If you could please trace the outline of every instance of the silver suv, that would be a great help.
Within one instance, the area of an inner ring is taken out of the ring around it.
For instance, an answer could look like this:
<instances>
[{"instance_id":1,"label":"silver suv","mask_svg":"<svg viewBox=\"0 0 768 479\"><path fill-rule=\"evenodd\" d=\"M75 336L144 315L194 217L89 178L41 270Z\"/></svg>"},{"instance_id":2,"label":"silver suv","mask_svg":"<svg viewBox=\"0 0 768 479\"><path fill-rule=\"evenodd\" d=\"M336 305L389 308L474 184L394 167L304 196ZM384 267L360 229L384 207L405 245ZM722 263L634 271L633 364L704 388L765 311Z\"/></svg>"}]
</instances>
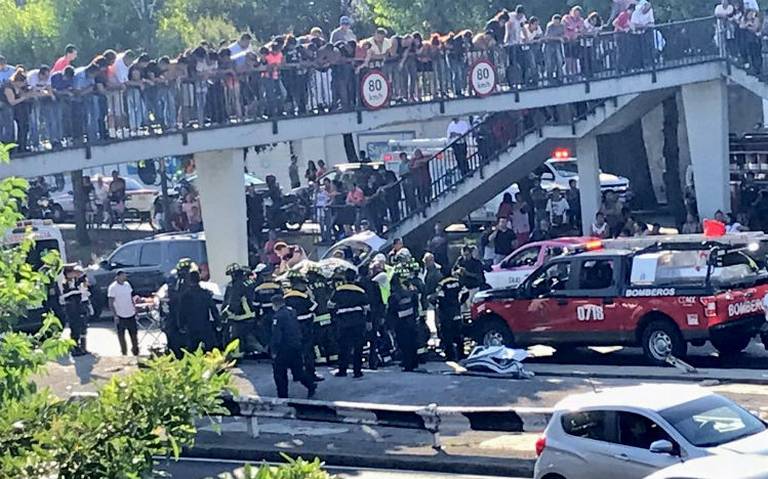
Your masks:
<instances>
[{"instance_id":1,"label":"silver suv","mask_svg":"<svg viewBox=\"0 0 768 479\"><path fill-rule=\"evenodd\" d=\"M572 396L559 403L543 435L536 443L537 457L534 479L599 479L606 478L641 479L657 471L688 460L718 454L747 454L768 456L768 433L764 422L728 399L697 387L670 385L657 386L645 385Z\"/></svg>"}]
</instances>

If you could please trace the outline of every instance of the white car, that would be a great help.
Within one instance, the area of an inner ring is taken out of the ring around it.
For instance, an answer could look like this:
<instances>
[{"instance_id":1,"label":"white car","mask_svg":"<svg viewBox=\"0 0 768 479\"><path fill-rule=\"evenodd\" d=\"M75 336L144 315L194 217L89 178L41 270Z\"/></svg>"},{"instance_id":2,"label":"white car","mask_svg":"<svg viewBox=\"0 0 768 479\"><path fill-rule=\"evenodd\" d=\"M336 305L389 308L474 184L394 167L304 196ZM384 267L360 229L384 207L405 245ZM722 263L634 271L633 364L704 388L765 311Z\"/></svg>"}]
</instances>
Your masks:
<instances>
[{"instance_id":1,"label":"white car","mask_svg":"<svg viewBox=\"0 0 768 479\"><path fill-rule=\"evenodd\" d=\"M728 399L698 387L674 385L644 385L571 396L556 405L554 413L543 435L536 443L537 459L534 475L534 479L601 479L606 478L641 479L659 470L694 459L714 455L739 455L748 454L768 457L768 432L764 422Z\"/></svg>"},{"instance_id":2,"label":"white car","mask_svg":"<svg viewBox=\"0 0 768 479\"><path fill-rule=\"evenodd\" d=\"M159 189L155 186L147 186L135 179L130 177L124 177L126 184L126 199L125 206L127 210L134 210L140 214L151 215L154 205L155 198L159 195ZM73 193L71 189L67 191L61 191L51 195L52 202L60 208L64 218L73 217L75 210ZM103 177L103 183L108 187L112 180L112 177ZM95 186L96 178L92 178L92 181Z\"/></svg>"},{"instance_id":3,"label":"white car","mask_svg":"<svg viewBox=\"0 0 768 479\"><path fill-rule=\"evenodd\" d=\"M549 159L542 165L534 171L535 175L540 177L542 188L547 191L551 191L556 188L566 191L570 188L569 181L574 180L579 181L578 174L577 159L572 157L567 150L557 149ZM515 195L520 191L518 186L515 182L509 188L482 207L471 214L470 218L474 222L494 222L505 193L510 193L514 199ZM625 201L630 193L630 182L626 177L618 176L613 174L600 172L599 176L602 192L614 191Z\"/></svg>"},{"instance_id":4,"label":"white car","mask_svg":"<svg viewBox=\"0 0 768 479\"><path fill-rule=\"evenodd\" d=\"M737 456L727 455L717 455L696 459L675 465L657 472L646 477L646 479L762 479L768 479L768 458L760 456L751 456L741 455Z\"/></svg>"}]
</instances>

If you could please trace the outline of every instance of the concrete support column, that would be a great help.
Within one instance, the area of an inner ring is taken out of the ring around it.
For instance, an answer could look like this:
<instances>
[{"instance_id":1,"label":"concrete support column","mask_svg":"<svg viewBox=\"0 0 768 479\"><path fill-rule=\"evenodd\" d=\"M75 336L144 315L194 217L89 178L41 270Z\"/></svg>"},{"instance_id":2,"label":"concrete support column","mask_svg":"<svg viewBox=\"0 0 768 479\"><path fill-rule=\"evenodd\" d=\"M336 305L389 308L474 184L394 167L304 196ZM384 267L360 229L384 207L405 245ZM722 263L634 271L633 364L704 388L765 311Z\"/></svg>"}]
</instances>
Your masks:
<instances>
[{"instance_id":1,"label":"concrete support column","mask_svg":"<svg viewBox=\"0 0 768 479\"><path fill-rule=\"evenodd\" d=\"M699 217L704 218L712 218L717 210L730 211L729 141L728 94L725 80L715 80L707 82L690 84L682 86L682 97L687 128L690 154L693 171Z\"/></svg>"},{"instance_id":2,"label":"concrete support column","mask_svg":"<svg viewBox=\"0 0 768 479\"><path fill-rule=\"evenodd\" d=\"M226 268L230 263L248 264L248 246L243 153L242 149L232 149L199 153L194 155L198 178L196 184L200 194L201 208L205 231L208 262L212 281L222 286L227 283Z\"/></svg>"},{"instance_id":3,"label":"concrete support column","mask_svg":"<svg viewBox=\"0 0 768 479\"><path fill-rule=\"evenodd\" d=\"M601 205L601 185L599 175L600 172L599 165L597 138L594 134L578 139L576 143L577 165L578 169L582 224L582 230L584 235L589 235L591 231L591 226L594 221L595 216Z\"/></svg>"}]
</instances>

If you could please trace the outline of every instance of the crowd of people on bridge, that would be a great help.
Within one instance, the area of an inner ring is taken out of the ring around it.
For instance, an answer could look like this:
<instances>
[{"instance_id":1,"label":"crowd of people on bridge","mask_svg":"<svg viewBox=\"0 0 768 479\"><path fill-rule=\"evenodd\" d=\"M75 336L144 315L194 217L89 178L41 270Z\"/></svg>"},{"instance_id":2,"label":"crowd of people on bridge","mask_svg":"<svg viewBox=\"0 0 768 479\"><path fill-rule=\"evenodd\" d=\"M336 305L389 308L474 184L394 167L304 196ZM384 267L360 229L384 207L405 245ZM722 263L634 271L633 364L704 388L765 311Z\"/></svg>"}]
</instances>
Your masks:
<instances>
[{"instance_id":1,"label":"crowd of people on bridge","mask_svg":"<svg viewBox=\"0 0 768 479\"><path fill-rule=\"evenodd\" d=\"M0 55L0 141L18 143L17 152L47 150L93 142L169 132L179 129L253 119L346 110L359 106L359 78L376 67L390 79L393 103L458 97L473 94L468 81L468 67L480 57L490 58L497 67L499 84L512 89L538 86L572 79L581 80L608 70L618 72L641 69L660 54L667 42L659 31L653 29L655 22L653 6L648 0L614 0L609 18L577 5L546 20L537 17L523 5L496 13L481 31L423 32L402 33L378 27L372 36L358 39L350 17L342 16L338 27L328 34L317 26L305 34L279 34L260 47L249 33L214 44L204 41L174 57L155 58L138 50L107 50L86 62L79 61L77 47L69 44L53 63L35 68L11 63ZM737 32L755 30L754 0L723 4L717 15L738 26ZM735 37L734 28L727 27L727 38Z\"/></svg>"}]
</instances>

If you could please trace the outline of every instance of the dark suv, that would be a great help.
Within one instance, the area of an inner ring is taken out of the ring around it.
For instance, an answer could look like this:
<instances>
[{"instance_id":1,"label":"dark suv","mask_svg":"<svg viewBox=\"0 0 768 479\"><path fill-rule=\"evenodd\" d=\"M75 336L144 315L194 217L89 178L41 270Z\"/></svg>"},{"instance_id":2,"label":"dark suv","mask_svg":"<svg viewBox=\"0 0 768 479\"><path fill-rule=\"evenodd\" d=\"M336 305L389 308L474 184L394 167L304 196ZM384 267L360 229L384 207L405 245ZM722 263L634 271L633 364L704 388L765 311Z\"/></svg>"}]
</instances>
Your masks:
<instances>
[{"instance_id":1,"label":"dark suv","mask_svg":"<svg viewBox=\"0 0 768 479\"><path fill-rule=\"evenodd\" d=\"M96 268L88 271L89 280L95 289L93 301L97 316L107 303L107 288L114 279L115 272L120 269L125 271L136 295L147 296L158 290L164 283L181 258L190 258L200 266L202 275L207 278L207 259L204 234L179 233L157 235L153 237L129 242L119 247L98 264Z\"/></svg>"}]
</instances>

